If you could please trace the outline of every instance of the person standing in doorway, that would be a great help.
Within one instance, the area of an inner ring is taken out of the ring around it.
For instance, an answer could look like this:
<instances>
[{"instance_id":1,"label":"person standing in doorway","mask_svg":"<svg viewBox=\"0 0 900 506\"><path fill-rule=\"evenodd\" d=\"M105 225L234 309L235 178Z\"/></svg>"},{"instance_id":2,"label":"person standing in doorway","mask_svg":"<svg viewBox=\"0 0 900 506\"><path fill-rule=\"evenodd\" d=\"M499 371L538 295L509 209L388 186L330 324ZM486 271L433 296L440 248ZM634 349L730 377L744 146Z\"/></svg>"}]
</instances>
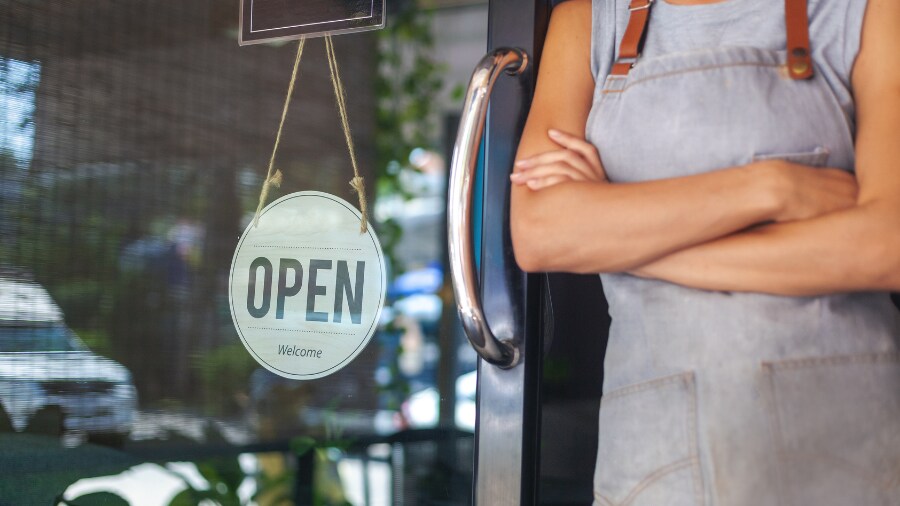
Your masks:
<instances>
[{"instance_id":1,"label":"person standing in doorway","mask_svg":"<svg viewBox=\"0 0 900 506\"><path fill-rule=\"evenodd\" d=\"M516 259L523 270L600 273L612 317L599 422L599 444L594 491L595 505L756 506L884 506L900 504L900 316L888 293L900 290L900 131L900 1L887 0L569 0L553 10L532 106L520 144L512 179L511 228Z\"/></svg>"}]
</instances>

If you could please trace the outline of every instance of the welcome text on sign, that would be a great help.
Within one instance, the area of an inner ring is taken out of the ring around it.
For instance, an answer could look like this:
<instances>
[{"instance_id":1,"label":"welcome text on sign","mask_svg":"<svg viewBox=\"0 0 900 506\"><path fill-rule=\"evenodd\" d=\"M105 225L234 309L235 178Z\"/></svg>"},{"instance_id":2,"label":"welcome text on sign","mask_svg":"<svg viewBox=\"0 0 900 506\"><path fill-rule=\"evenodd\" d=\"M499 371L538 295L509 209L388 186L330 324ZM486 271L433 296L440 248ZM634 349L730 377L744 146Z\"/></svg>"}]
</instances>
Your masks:
<instances>
[{"instance_id":1,"label":"welcome text on sign","mask_svg":"<svg viewBox=\"0 0 900 506\"><path fill-rule=\"evenodd\" d=\"M285 345L279 344L277 347L279 355L287 355L299 357L322 358L323 349L304 348L293 345Z\"/></svg>"}]
</instances>

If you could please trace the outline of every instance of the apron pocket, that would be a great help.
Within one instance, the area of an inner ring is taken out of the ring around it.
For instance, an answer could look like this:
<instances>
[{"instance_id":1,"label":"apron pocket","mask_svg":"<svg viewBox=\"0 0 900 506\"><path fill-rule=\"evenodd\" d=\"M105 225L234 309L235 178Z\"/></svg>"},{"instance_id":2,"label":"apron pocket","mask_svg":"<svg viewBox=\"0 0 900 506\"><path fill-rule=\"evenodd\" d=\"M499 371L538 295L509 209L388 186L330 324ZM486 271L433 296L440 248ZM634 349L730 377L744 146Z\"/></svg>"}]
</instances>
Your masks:
<instances>
[{"instance_id":1,"label":"apron pocket","mask_svg":"<svg viewBox=\"0 0 900 506\"><path fill-rule=\"evenodd\" d=\"M791 153L771 154L754 154L751 161L756 162L770 160L782 160L798 164L816 167L822 167L826 166L830 152L827 148L820 146L811 151Z\"/></svg>"},{"instance_id":2,"label":"apron pocket","mask_svg":"<svg viewBox=\"0 0 900 506\"><path fill-rule=\"evenodd\" d=\"M607 393L601 399L598 453L594 484L595 504L603 506L641 506L645 505L698 506L702 504L702 486L697 451L697 418L694 374L689 372L633 385Z\"/></svg>"},{"instance_id":3,"label":"apron pocket","mask_svg":"<svg viewBox=\"0 0 900 506\"><path fill-rule=\"evenodd\" d=\"M783 506L844 506L848 505L883 506L900 504L900 356L896 353L877 354L815 358L764 363L763 368L770 390L772 410L770 414L779 462L780 491Z\"/></svg>"}]
</instances>

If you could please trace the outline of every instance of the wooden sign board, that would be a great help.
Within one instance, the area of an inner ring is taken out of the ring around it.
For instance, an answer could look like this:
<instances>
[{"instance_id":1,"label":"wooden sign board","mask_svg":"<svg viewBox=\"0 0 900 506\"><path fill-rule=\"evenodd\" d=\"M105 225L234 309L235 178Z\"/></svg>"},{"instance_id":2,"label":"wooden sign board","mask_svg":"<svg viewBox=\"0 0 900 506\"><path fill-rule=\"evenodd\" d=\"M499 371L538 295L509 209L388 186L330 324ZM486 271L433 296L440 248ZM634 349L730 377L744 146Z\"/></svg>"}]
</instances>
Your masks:
<instances>
[{"instance_id":1,"label":"wooden sign board","mask_svg":"<svg viewBox=\"0 0 900 506\"><path fill-rule=\"evenodd\" d=\"M334 34L348 33L383 28L384 21L385 0L241 0L241 16L240 44L245 45L280 40L286 40Z\"/></svg>"}]
</instances>

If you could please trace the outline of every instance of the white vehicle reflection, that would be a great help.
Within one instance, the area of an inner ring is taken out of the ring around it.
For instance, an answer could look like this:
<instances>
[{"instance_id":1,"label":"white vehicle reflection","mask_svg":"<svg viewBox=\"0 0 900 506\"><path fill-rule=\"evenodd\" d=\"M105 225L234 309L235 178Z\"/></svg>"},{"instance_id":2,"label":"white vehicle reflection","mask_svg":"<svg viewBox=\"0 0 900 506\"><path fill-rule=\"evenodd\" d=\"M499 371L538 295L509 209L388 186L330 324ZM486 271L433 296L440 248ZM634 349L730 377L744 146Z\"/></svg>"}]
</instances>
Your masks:
<instances>
[{"instance_id":1,"label":"white vehicle reflection","mask_svg":"<svg viewBox=\"0 0 900 506\"><path fill-rule=\"evenodd\" d=\"M92 353L64 323L62 312L43 287L24 278L0 277L0 430L26 431L54 435L69 433L85 435L89 440L112 445L121 445L130 433L136 407L136 391L129 371L121 364Z\"/></svg>"}]
</instances>

